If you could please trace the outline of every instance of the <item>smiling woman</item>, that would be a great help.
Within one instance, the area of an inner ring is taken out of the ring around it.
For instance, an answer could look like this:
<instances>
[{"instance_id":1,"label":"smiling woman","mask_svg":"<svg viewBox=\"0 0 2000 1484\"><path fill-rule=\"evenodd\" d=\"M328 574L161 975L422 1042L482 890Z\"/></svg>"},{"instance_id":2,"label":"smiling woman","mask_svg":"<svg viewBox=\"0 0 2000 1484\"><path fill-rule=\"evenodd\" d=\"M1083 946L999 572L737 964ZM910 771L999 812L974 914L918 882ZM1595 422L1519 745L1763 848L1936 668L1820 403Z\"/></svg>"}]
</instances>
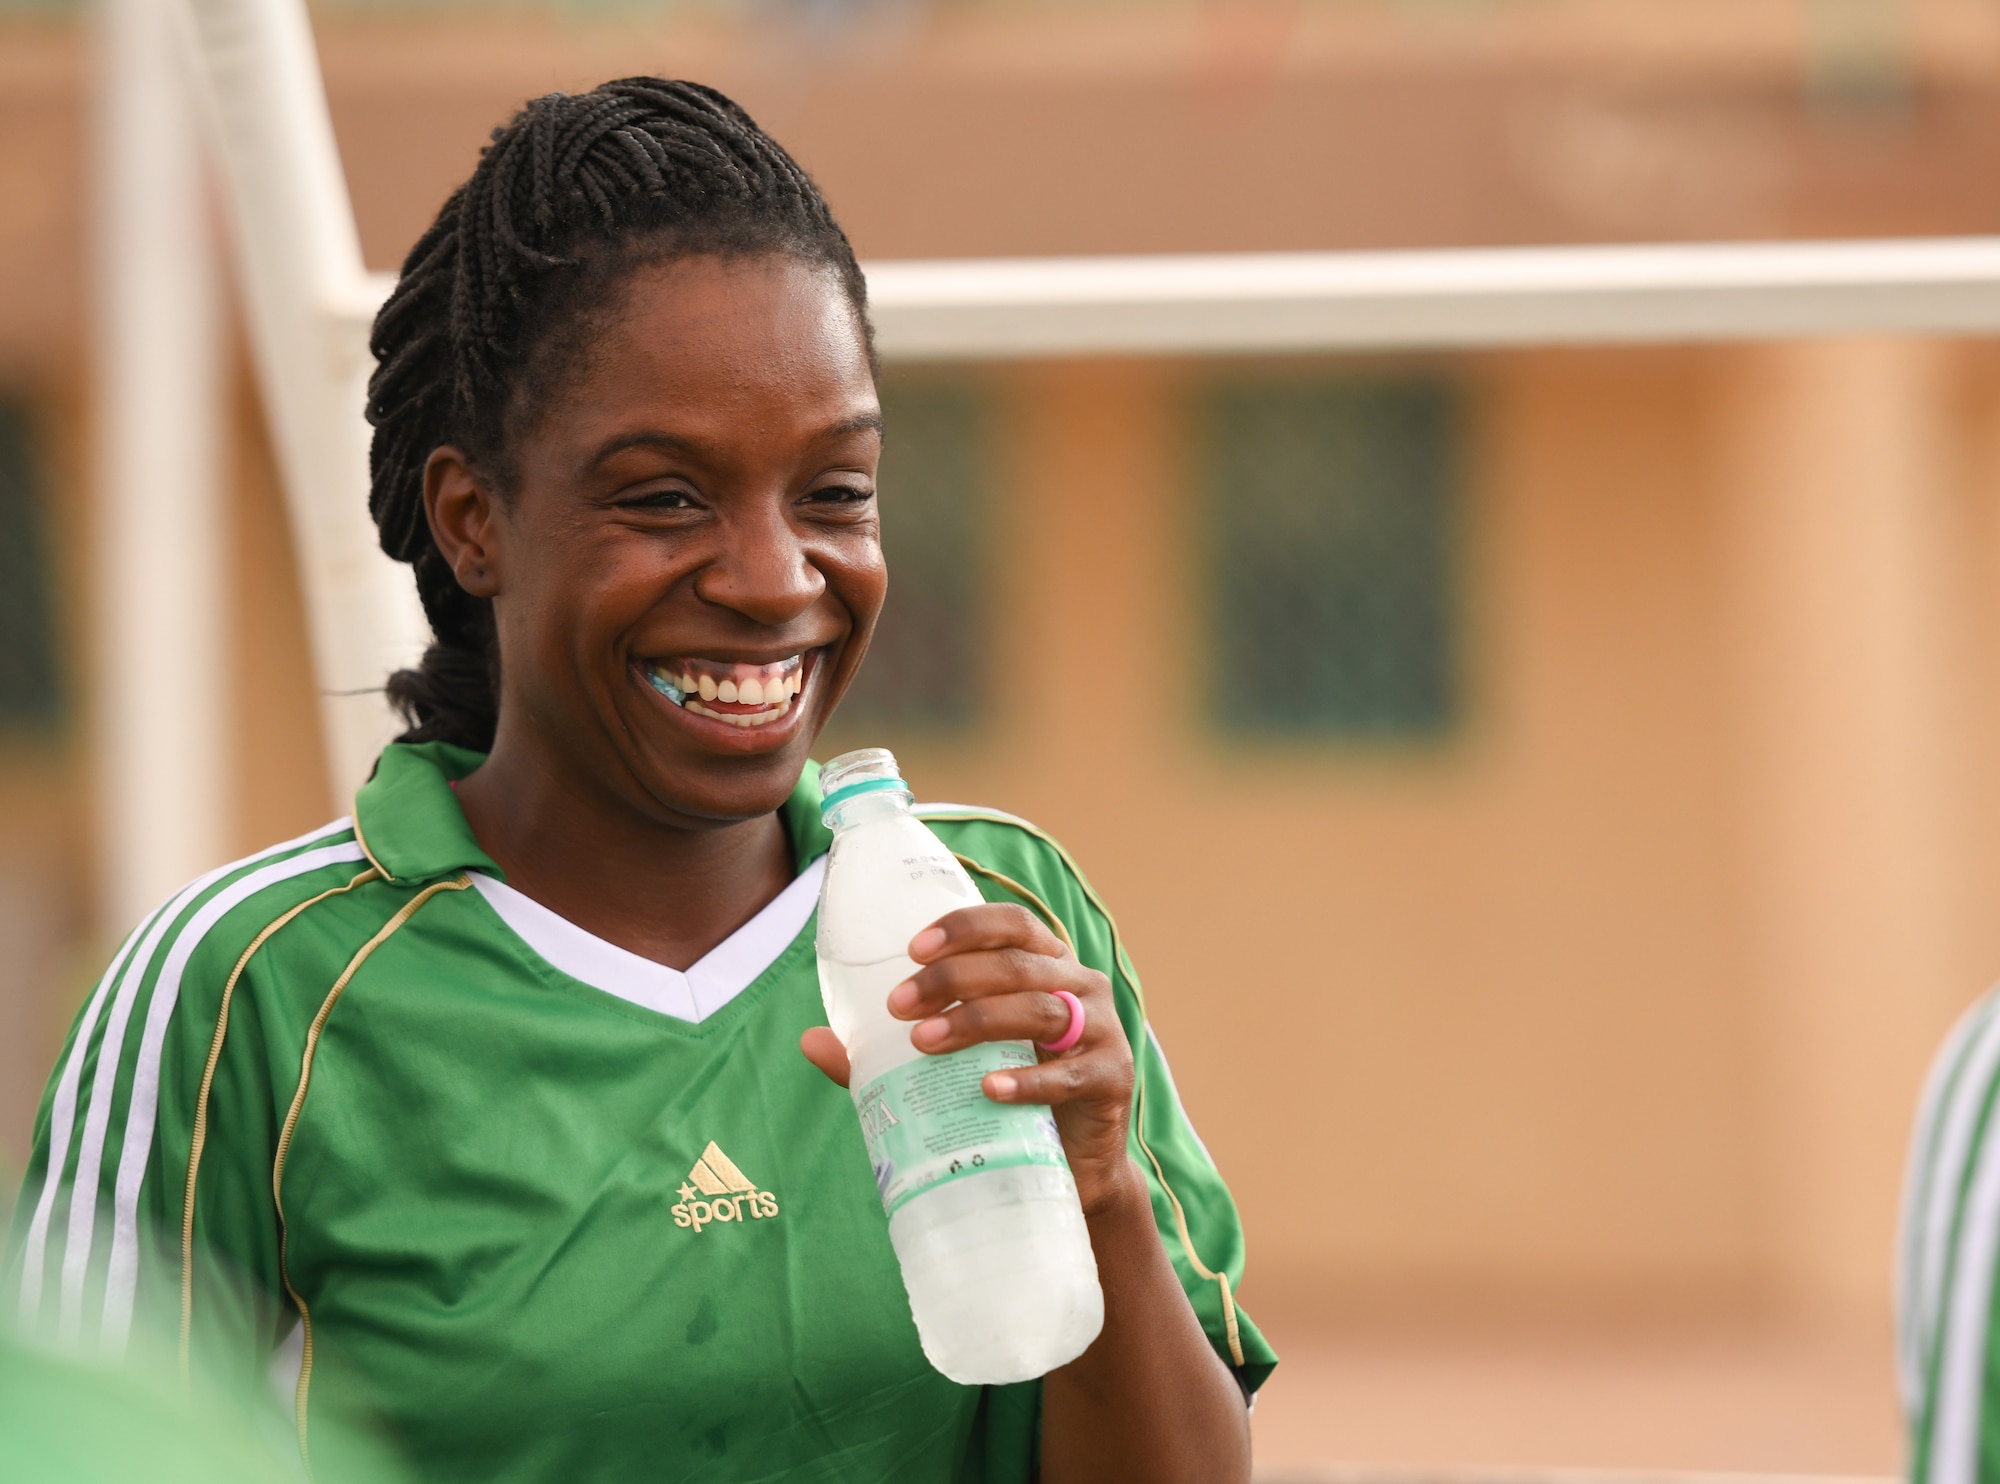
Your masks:
<instances>
[{"instance_id":1,"label":"smiling woman","mask_svg":"<svg viewBox=\"0 0 2000 1484\"><path fill-rule=\"evenodd\" d=\"M811 180L732 103L702 86L641 78L535 101L503 131L412 253L375 330L373 507L385 550L412 566L437 642L388 688L410 722L342 821L193 882L135 932L86 1003L46 1099L10 1257L22 1313L117 1344L148 1295L178 1302L184 1345L227 1334L226 1268L264 1298L236 1352L250 1373L297 1327L299 1446L328 1409L378 1421L424 1479L1244 1480L1250 1466L1245 1401L1276 1360L1234 1300L1243 1242L1229 1194L1182 1112L1110 916L1058 846L1023 820L958 806L926 819L978 880L983 898L918 932L887 1005L926 1054L994 1041L1043 1042L1040 1060L982 1083L987 1098L1052 1108L1095 1250L1106 1302L1103 1333L1083 1356L1035 1383L959 1387L924 1362L815 976L810 919L830 840L810 749L864 659L887 590L874 485L883 442L863 279ZM138 1235L149 1223L179 1231L178 1263L158 1263Z\"/></svg>"}]
</instances>

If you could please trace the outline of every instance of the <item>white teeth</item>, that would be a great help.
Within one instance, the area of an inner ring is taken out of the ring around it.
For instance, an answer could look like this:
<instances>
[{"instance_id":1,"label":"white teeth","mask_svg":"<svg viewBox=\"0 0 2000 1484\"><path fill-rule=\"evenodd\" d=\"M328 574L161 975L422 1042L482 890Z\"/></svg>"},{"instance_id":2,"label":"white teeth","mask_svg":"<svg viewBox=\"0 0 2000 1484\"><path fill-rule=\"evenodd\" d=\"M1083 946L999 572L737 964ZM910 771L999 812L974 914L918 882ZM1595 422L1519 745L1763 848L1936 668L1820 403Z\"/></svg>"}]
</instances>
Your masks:
<instances>
[{"instance_id":1,"label":"white teeth","mask_svg":"<svg viewBox=\"0 0 2000 1484\"><path fill-rule=\"evenodd\" d=\"M803 692L804 670L801 659L771 665L739 667L739 672L722 679L689 666L673 673L663 666L653 669L657 679L683 692L691 709L738 726L761 726L785 714L794 699ZM770 708L751 715L728 715L693 704L697 697L702 701Z\"/></svg>"}]
</instances>

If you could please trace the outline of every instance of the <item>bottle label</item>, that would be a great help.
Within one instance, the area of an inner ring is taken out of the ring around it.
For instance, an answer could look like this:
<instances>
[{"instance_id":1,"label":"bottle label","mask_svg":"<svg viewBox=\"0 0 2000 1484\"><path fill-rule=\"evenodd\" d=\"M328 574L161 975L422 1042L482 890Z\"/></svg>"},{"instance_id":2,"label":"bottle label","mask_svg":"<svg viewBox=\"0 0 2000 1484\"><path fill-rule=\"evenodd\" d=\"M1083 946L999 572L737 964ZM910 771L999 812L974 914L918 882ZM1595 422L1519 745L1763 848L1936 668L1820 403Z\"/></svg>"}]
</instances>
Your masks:
<instances>
[{"instance_id":1,"label":"bottle label","mask_svg":"<svg viewBox=\"0 0 2000 1484\"><path fill-rule=\"evenodd\" d=\"M1046 1106L996 1103L986 1097L979 1084L988 1073L1036 1065L1036 1054L1025 1042L986 1043L942 1056L923 1055L894 1068L860 1088L854 1099L885 1212L891 1215L916 1196L950 1181L997 1169L1035 1165L1067 1168L1054 1116Z\"/></svg>"}]
</instances>

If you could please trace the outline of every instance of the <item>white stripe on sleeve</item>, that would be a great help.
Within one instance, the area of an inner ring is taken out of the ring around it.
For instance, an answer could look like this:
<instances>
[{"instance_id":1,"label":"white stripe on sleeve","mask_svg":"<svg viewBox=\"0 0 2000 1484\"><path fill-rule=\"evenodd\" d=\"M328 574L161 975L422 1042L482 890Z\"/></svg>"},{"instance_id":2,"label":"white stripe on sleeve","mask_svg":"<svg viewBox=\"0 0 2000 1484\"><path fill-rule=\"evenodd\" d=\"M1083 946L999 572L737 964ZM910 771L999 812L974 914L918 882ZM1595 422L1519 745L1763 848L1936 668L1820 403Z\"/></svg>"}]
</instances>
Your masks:
<instances>
[{"instance_id":1,"label":"white stripe on sleeve","mask_svg":"<svg viewBox=\"0 0 2000 1484\"><path fill-rule=\"evenodd\" d=\"M1039 835L1041 831L1029 821L1019 816L983 806L958 804L949 802L914 803L911 811L919 817L962 815L974 816L1019 826Z\"/></svg>"},{"instance_id":2,"label":"white stripe on sleeve","mask_svg":"<svg viewBox=\"0 0 2000 1484\"><path fill-rule=\"evenodd\" d=\"M180 933L163 966L149 1006L133 1081L115 1186L113 1231L102 1318L101 1342L109 1351L122 1351L128 1337L136 1287L138 1244L138 1199L150 1153L158 1109L160 1064L164 1040L188 961L208 932L235 906L267 887L332 865L361 862L366 857L358 842L348 842L311 851L264 867L239 879L207 901Z\"/></svg>"},{"instance_id":3,"label":"white stripe on sleeve","mask_svg":"<svg viewBox=\"0 0 2000 1484\"><path fill-rule=\"evenodd\" d=\"M37 1324L43 1292L47 1233L57 1194L66 1171L83 1062L109 991L137 940L154 919L148 917L128 936L94 989L80 1019L70 1051L59 1074L51 1111L46 1170L26 1235L19 1299L20 1320L24 1328Z\"/></svg>"},{"instance_id":4,"label":"white stripe on sleeve","mask_svg":"<svg viewBox=\"0 0 2000 1484\"><path fill-rule=\"evenodd\" d=\"M93 1242L104 1145L128 1023L143 976L171 925L199 895L234 872L348 829L352 820L343 818L310 833L209 872L181 890L153 920L120 980L98 1055L72 1189L61 1279L58 1335L65 1343L73 1343L81 1333L84 1284Z\"/></svg>"}]
</instances>

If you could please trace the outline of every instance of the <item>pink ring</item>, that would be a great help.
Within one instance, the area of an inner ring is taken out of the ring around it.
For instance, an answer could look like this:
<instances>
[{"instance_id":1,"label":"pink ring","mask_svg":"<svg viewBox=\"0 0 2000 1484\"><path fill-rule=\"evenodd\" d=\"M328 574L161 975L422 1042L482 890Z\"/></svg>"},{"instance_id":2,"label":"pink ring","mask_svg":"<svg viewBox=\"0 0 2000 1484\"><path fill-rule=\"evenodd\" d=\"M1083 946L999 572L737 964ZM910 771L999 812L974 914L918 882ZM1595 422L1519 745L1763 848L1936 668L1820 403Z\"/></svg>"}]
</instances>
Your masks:
<instances>
[{"instance_id":1,"label":"pink ring","mask_svg":"<svg viewBox=\"0 0 2000 1484\"><path fill-rule=\"evenodd\" d=\"M1055 995L1067 1004L1069 1011L1069 1023L1064 1033L1056 1041L1035 1043L1040 1051L1056 1054L1065 1052L1077 1044L1083 1033L1086 1021L1085 1010L1077 996L1066 990L1056 990Z\"/></svg>"}]
</instances>

